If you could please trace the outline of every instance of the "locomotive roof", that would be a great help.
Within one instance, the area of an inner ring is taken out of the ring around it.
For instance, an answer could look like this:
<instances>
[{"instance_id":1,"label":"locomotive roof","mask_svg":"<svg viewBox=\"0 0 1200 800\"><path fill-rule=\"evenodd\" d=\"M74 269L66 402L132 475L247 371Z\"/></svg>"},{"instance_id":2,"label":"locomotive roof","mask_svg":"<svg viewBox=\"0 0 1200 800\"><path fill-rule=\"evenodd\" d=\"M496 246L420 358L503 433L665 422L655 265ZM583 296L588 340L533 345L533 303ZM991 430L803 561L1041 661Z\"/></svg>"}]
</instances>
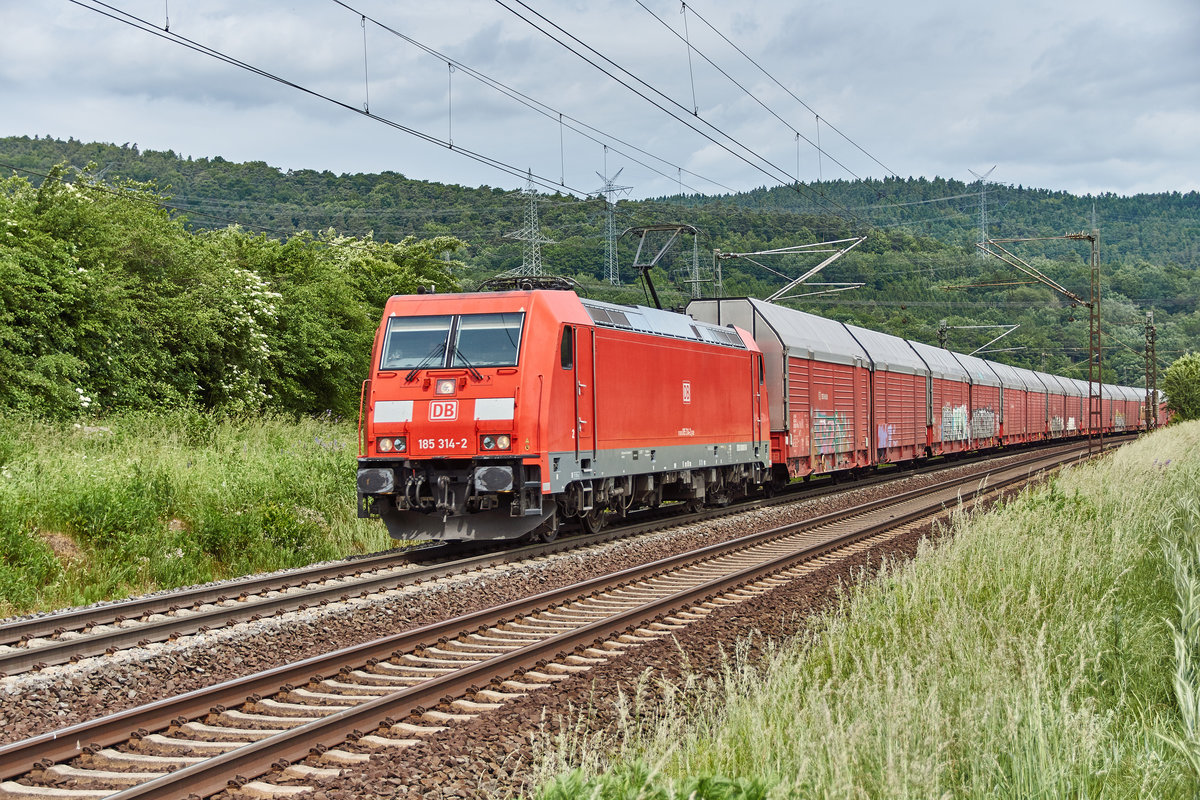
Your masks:
<instances>
[{"instance_id":1,"label":"locomotive roof","mask_svg":"<svg viewBox=\"0 0 1200 800\"><path fill-rule=\"evenodd\" d=\"M731 329L695 320L687 315L643 306L627 306L580 298L582 304L597 325L631 330L658 335L703 342L741 349L748 349L739 334Z\"/></svg>"},{"instance_id":2,"label":"locomotive roof","mask_svg":"<svg viewBox=\"0 0 1200 800\"><path fill-rule=\"evenodd\" d=\"M825 362L850 365L868 362L868 356L841 323L804 312L749 298L694 299L687 305L687 311L693 318L716 324L730 323L751 332L756 341L764 329L771 331L786 355L799 358L811 358Z\"/></svg>"}]
</instances>

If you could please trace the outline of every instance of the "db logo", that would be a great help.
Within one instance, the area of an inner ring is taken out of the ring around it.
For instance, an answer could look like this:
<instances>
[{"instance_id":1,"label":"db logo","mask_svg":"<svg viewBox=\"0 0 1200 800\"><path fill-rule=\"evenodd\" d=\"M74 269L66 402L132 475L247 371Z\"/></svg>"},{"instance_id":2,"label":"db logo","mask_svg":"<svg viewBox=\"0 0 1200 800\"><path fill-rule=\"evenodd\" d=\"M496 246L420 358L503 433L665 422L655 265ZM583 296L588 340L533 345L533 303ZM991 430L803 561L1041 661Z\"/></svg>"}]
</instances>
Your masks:
<instances>
[{"instance_id":1,"label":"db logo","mask_svg":"<svg viewBox=\"0 0 1200 800\"><path fill-rule=\"evenodd\" d=\"M429 413L429 419L432 421L452 421L457 419L457 412L458 404L457 400L435 400L430 402Z\"/></svg>"},{"instance_id":2,"label":"db logo","mask_svg":"<svg viewBox=\"0 0 1200 800\"><path fill-rule=\"evenodd\" d=\"M684 404L690 404L691 400L691 388L690 381L684 381L682 384L682 400Z\"/></svg>"}]
</instances>

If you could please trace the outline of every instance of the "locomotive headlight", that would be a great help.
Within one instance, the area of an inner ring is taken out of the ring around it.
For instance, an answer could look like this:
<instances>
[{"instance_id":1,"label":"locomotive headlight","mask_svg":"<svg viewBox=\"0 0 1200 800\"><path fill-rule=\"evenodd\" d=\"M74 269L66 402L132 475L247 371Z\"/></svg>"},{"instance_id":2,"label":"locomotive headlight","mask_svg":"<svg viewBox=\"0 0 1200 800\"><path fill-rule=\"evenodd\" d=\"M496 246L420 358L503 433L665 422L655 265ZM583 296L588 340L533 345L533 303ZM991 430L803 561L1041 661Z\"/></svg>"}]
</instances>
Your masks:
<instances>
[{"instance_id":1,"label":"locomotive headlight","mask_svg":"<svg viewBox=\"0 0 1200 800\"><path fill-rule=\"evenodd\" d=\"M451 378L443 378L436 381L435 395L453 395L455 391L455 379Z\"/></svg>"},{"instance_id":2,"label":"locomotive headlight","mask_svg":"<svg viewBox=\"0 0 1200 800\"><path fill-rule=\"evenodd\" d=\"M498 435L485 435L480 438L481 449L486 450L506 450L510 449L511 443L511 439L509 435L502 434Z\"/></svg>"},{"instance_id":3,"label":"locomotive headlight","mask_svg":"<svg viewBox=\"0 0 1200 800\"><path fill-rule=\"evenodd\" d=\"M376 445L377 451L381 453L388 453L394 450L399 453L407 452L406 437L387 437L378 439Z\"/></svg>"}]
</instances>

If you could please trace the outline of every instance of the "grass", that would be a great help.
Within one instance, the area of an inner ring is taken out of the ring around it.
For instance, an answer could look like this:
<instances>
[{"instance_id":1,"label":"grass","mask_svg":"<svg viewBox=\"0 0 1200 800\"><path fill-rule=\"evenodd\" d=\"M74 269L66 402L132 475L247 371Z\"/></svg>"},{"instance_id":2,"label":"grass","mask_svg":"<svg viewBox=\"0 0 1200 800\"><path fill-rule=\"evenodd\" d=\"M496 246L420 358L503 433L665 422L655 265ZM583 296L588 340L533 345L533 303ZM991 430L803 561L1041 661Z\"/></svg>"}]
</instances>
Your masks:
<instances>
[{"instance_id":1,"label":"grass","mask_svg":"<svg viewBox=\"0 0 1200 800\"><path fill-rule=\"evenodd\" d=\"M392 544L380 524L357 520L354 489L356 438L353 423L326 420L271 418L224 420L186 410L160 414L130 413L83 425L16 417L0 418L0 616L98 601L387 548Z\"/></svg>"},{"instance_id":2,"label":"grass","mask_svg":"<svg viewBox=\"0 0 1200 800\"><path fill-rule=\"evenodd\" d=\"M767 657L753 664L735 651L720 678L666 686L650 680L624 700L624 723L614 732L588 735L582 725L559 736L544 757L540 800L575 798L873 798L1196 797L1200 791L1200 438L1200 422L1159 431L1093 465L1076 468L992 512L955 520L953 538L845 593L841 606L804 638L769 648Z\"/></svg>"}]
</instances>

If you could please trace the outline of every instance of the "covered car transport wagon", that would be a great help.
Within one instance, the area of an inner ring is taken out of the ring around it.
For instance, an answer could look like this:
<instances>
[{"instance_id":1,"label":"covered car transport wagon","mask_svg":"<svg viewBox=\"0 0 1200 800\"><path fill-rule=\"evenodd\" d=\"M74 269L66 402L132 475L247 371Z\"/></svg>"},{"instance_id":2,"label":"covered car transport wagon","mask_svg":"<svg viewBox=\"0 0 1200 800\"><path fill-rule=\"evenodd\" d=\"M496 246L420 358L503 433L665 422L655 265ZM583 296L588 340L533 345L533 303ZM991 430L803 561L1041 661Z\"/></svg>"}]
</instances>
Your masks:
<instances>
[{"instance_id":1,"label":"covered car transport wagon","mask_svg":"<svg viewBox=\"0 0 1200 800\"><path fill-rule=\"evenodd\" d=\"M772 460L780 472L785 467L789 478L867 466L873 463L870 426L870 357L842 323L750 298L696 299L687 306L687 313L694 318L719 326L734 325L750 332L763 354L768 394Z\"/></svg>"},{"instance_id":2,"label":"covered car transport wagon","mask_svg":"<svg viewBox=\"0 0 1200 800\"><path fill-rule=\"evenodd\" d=\"M927 390L929 396L927 424L928 430L926 445L931 455L971 450L970 421L970 395L971 383L969 373L948 350L909 340L909 344L927 366L930 374Z\"/></svg>"}]
</instances>

